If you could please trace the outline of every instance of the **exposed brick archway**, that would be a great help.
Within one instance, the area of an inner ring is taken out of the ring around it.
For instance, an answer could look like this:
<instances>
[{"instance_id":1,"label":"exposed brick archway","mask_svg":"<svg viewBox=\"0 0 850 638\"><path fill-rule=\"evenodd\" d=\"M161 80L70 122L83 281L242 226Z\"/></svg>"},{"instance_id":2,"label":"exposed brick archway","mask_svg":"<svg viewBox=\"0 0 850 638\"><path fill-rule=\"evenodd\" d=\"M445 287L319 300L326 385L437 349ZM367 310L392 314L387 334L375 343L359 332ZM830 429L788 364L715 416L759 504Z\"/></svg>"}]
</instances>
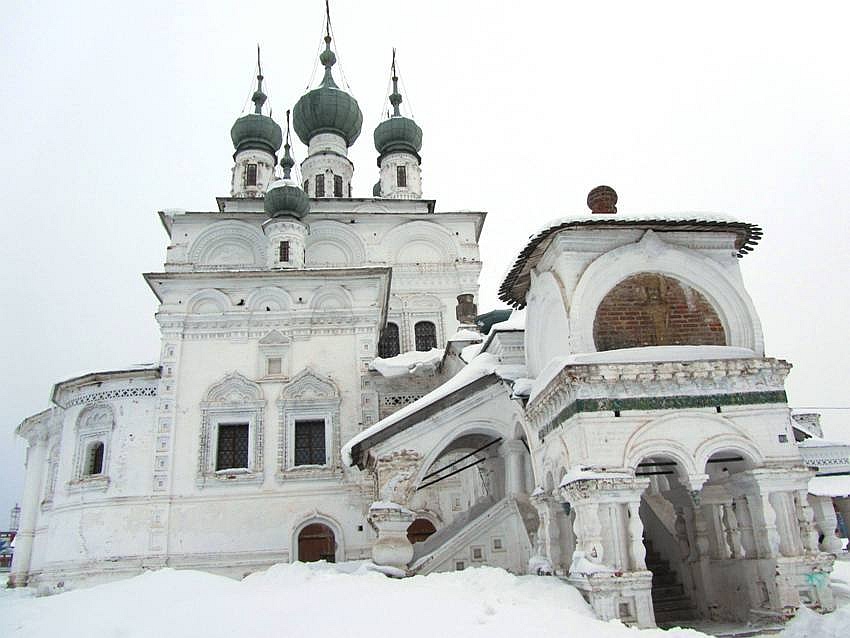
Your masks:
<instances>
[{"instance_id":1,"label":"exposed brick archway","mask_svg":"<svg viewBox=\"0 0 850 638\"><path fill-rule=\"evenodd\" d=\"M728 345L725 330L717 312L704 295L695 289L673 278L657 273L639 273L622 281L607 293L598 307L592 331L597 351L646 346L671 345Z\"/></svg>"}]
</instances>

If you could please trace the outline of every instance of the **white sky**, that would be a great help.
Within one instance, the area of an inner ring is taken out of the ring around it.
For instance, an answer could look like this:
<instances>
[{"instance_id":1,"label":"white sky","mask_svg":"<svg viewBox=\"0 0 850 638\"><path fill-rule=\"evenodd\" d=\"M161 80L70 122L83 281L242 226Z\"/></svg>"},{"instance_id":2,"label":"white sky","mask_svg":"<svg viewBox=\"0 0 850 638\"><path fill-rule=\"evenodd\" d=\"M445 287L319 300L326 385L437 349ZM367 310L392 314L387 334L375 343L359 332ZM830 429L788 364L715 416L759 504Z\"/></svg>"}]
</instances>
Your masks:
<instances>
[{"instance_id":1,"label":"white sky","mask_svg":"<svg viewBox=\"0 0 850 638\"><path fill-rule=\"evenodd\" d=\"M584 210L587 190L604 182L619 191L621 213L717 210L764 225L765 240L742 264L748 287L761 314L768 354L794 362L789 387L792 405L850 407L847 328L850 264L846 247L850 193L850 106L848 10L843 3L707 3L609 2L334 0L331 10L340 64L364 113L363 133L350 153L355 166L354 195L368 196L378 175L371 135L380 118L386 94L391 47L396 46L407 102L424 131L423 168L425 196L437 199L438 210L483 209L489 212L480 247L484 263L479 310L495 308L498 279L530 233L548 219ZM4 226L0 238L4 381L0 386L0 529L22 488L24 446L12 432L23 418L47 407L52 383L78 373L156 359L159 349L155 300L139 273L161 269L167 239L155 212L166 207L214 210L214 196L228 194L232 150L228 130L248 99L257 41L262 44L268 95L278 121L305 90L320 44L323 2L13 2L5 4L0 28L0 128ZM829 437L850 439L850 410L824 412ZM295 157L303 160L305 149L296 142Z\"/></svg>"}]
</instances>

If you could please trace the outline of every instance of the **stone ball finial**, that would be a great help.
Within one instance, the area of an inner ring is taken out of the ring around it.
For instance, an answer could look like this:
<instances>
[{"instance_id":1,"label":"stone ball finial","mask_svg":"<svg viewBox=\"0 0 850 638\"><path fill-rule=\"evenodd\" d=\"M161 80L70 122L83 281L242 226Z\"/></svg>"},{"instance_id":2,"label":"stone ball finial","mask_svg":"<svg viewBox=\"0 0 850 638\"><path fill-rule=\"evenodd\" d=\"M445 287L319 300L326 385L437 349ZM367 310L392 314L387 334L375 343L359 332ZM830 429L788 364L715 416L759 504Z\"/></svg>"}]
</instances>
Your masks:
<instances>
[{"instance_id":1,"label":"stone ball finial","mask_svg":"<svg viewBox=\"0 0 850 638\"><path fill-rule=\"evenodd\" d=\"M615 214L617 211L616 205L618 200L617 192L609 186L602 185L594 188L590 191L587 197L587 204L593 214Z\"/></svg>"}]
</instances>

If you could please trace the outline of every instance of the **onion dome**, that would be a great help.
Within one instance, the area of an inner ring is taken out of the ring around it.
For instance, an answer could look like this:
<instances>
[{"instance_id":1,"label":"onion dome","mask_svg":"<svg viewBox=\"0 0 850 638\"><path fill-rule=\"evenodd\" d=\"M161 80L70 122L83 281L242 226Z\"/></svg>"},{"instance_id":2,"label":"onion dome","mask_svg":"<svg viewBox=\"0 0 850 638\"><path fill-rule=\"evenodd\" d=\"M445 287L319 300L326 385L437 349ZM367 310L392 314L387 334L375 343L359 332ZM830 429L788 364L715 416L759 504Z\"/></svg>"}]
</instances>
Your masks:
<instances>
[{"instance_id":1,"label":"onion dome","mask_svg":"<svg viewBox=\"0 0 850 638\"><path fill-rule=\"evenodd\" d=\"M380 197L381 195L381 184L380 180L373 185L372 193L373 197Z\"/></svg>"},{"instance_id":2,"label":"onion dome","mask_svg":"<svg viewBox=\"0 0 850 638\"><path fill-rule=\"evenodd\" d=\"M412 119L402 116L399 107L402 101L402 97L398 90L398 77L396 71L394 49L393 54L392 73L393 93L388 97L393 107L393 112L392 116L380 123L374 131L374 145L380 156L378 160L379 166L382 157L393 152L405 152L414 155L421 161L418 154L422 145L422 130Z\"/></svg>"},{"instance_id":3,"label":"onion dome","mask_svg":"<svg viewBox=\"0 0 850 638\"><path fill-rule=\"evenodd\" d=\"M331 39L329 31L324 39L326 47L320 56L320 60L325 69L323 80L319 86L301 97L294 107L293 124L299 138L306 146L315 135L326 133L332 133L343 137L350 148L361 132L362 122L362 113L356 100L337 86L333 78L331 69L336 62L336 57L330 47Z\"/></svg>"},{"instance_id":4,"label":"onion dome","mask_svg":"<svg viewBox=\"0 0 850 638\"><path fill-rule=\"evenodd\" d=\"M231 129L231 137L236 153L253 149L265 151L275 156L283 141L281 127L270 117L262 114L262 108L268 98L262 90L263 77L259 61L259 48L258 50L258 62L257 89L252 96L252 100L255 106L254 113L250 113L236 120Z\"/></svg>"},{"instance_id":5,"label":"onion dome","mask_svg":"<svg viewBox=\"0 0 850 638\"><path fill-rule=\"evenodd\" d=\"M289 111L287 111L287 138L284 147L284 154L280 163L283 169L283 178L271 183L265 195L264 204L264 211L272 218L289 216L301 219L309 213L310 209L309 197L300 186L291 176L291 171L295 163L290 153L289 132Z\"/></svg>"}]
</instances>

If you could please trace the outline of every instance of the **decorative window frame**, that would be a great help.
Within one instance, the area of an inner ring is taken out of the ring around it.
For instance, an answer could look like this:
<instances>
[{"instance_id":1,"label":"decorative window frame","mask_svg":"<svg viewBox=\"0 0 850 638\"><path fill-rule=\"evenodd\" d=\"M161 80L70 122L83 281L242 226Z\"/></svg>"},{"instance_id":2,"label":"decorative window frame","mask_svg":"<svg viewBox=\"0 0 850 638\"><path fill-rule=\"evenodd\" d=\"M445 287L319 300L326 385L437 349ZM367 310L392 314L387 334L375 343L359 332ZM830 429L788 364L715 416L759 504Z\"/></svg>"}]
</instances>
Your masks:
<instances>
[{"instance_id":1,"label":"decorative window frame","mask_svg":"<svg viewBox=\"0 0 850 638\"><path fill-rule=\"evenodd\" d=\"M340 396L338 388L332 381L319 375L308 368L299 373L282 390L277 403L278 409L279 429L276 478L281 481L297 478L328 478L338 476L342 471L340 457ZM325 420L325 440L326 464L298 466L294 465L295 447L295 423L302 420Z\"/></svg>"},{"instance_id":2,"label":"decorative window frame","mask_svg":"<svg viewBox=\"0 0 850 638\"><path fill-rule=\"evenodd\" d=\"M258 341L258 361L257 378L263 380L287 380L290 375L290 358L291 339L276 330L273 330ZM269 374L268 369L268 361L272 358L281 358L281 371L277 374Z\"/></svg>"},{"instance_id":3,"label":"decorative window frame","mask_svg":"<svg viewBox=\"0 0 850 638\"><path fill-rule=\"evenodd\" d=\"M260 386L239 373L234 371L227 375L222 380L210 387L203 402L201 402L201 422L196 483L200 487L229 483L263 483L263 415L266 403ZM216 470L218 438L218 425L233 423L248 423L249 467L232 471Z\"/></svg>"},{"instance_id":4,"label":"decorative window frame","mask_svg":"<svg viewBox=\"0 0 850 638\"><path fill-rule=\"evenodd\" d=\"M69 491L92 490L106 490L110 484L109 473L109 465L111 453L111 437L116 422L115 413L111 405L104 403L95 403L85 407L77 417L75 430L76 440L71 479L68 484ZM89 451L96 443L102 443L104 447L102 468L100 473L92 475L85 474Z\"/></svg>"}]
</instances>

